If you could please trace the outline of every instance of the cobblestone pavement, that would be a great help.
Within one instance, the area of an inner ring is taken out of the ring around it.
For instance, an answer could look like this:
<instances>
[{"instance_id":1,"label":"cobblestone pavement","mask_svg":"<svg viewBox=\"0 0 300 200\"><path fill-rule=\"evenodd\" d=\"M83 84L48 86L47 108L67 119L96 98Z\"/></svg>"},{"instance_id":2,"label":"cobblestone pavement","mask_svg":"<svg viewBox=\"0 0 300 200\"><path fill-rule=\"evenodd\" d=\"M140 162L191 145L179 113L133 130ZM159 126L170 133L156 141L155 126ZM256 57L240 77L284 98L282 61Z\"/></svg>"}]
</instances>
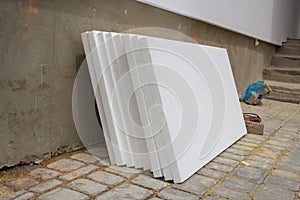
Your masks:
<instances>
[{"instance_id":1,"label":"cobblestone pavement","mask_svg":"<svg viewBox=\"0 0 300 200\"><path fill-rule=\"evenodd\" d=\"M83 150L59 156L36 165L20 166L0 171L0 200L15 199L21 200L32 199L44 200L119 199L202 199L210 200L221 199L232 199L281 200L300 199L299 187L300 179L300 137L299 133L300 127L300 105L281 103L273 101L265 100L262 106L250 106L242 104L243 110L259 113L265 125L264 136L248 134L222 153L182 184L175 184L158 179L154 179L150 173L135 169L108 165L108 159L98 160Z\"/></svg>"}]
</instances>

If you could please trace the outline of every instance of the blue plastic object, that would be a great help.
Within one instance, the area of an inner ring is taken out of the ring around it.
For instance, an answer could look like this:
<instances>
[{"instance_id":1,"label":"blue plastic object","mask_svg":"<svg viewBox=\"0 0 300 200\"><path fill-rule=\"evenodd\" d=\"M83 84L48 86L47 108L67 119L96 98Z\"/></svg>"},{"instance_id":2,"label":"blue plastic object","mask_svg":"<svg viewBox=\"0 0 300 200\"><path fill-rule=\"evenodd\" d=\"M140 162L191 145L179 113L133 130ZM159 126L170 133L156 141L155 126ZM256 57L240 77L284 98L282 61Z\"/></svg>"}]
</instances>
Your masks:
<instances>
[{"instance_id":1,"label":"blue plastic object","mask_svg":"<svg viewBox=\"0 0 300 200\"><path fill-rule=\"evenodd\" d=\"M247 88L245 92L244 98L244 102L247 102L252 92L256 92L258 94L262 94L264 87L264 81L262 80L257 80L259 81L252 82Z\"/></svg>"}]
</instances>

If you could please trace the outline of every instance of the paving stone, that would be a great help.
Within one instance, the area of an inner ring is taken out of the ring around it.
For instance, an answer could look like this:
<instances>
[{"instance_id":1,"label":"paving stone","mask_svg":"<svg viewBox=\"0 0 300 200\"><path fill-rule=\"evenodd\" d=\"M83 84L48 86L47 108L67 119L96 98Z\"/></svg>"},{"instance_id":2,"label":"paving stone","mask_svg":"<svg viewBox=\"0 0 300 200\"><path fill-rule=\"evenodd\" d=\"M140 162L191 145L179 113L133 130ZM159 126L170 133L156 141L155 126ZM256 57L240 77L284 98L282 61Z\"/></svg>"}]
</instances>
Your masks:
<instances>
[{"instance_id":1,"label":"paving stone","mask_svg":"<svg viewBox=\"0 0 300 200\"><path fill-rule=\"evenodd\" d=\"M16 192L15 192L7 196L0 198L0 200L10 200L15 199L15 198L20 196L28 192L25 190L21 190Z\"/></svg>"},{"instance_id":2,"label":"paving stone","mask_svg":"<svg viewBox=\"0 0 300 200\"><path fill-rule=\"evenodd\" d=\"M166 182L156 179L143 175L139 175L138 177L134 178L131 182L142 186L148 188L156 190L159 190L164 187L168 185Z\"/></svg>"},{"instance_id":3,"label":"paving stone","mask_svg":"<svg viewBox=\"0 0 300 200\"><path fill-rule=\"evenodd\" d=\"M258 146L257 145L259 144L248 141L238 141L236 144L245 146L254 148Z\"/></svg>"},{"instance_id":4,"label":"paving stone","mask_svg":"<svg viewBox=\"0 0 300 200\"><path fill-rule=\"evenodd\" d=\"M96 157L85 153L78 153L73 155L72 154L71 158L77 160L87 163L92 164L90 163L95 163L99 161Z\"/></svg>"},{"instance_id":5,"label":"paving stone","mask_svg":"<svg viewBox=\"0 0 300 200\"><path fill-rule=\"evenodd\" d=\"M287 155L292 154L297 154L299 152L300 146L300 141L299 144L294 143L290 148L289 150L290 150L287 154Z\"/></svg>"},{"instance_id":6,"label":"paving stone","mask_svg":"<svg viewBox=\"0 0 300 200\"><path fill-rule=\"evenodd\" d=\"M238 149L233 148L229 148L224 152L226 152L239 155L244 156L249 155L250 152L248 151L246 151Z\"/></svg>"},{"instance_id":7,"label":"paving stone","mask_svg":"<svg viewBox=\"0 0 300 200\"><path fill-rule=\"evenodd\" d=\"M223 187L220 187L216 188L213 192L213 193L222 197L233 199L238 199L240 200L247 199L250 197L247 194L240 192L232 190L228 188Z\"/></svg>"},{"instance_id":8,"label":"paving stone","mask_svg":"<svg viewBox=\"0 0 300 200\"><path fill-rule=\"evenodd\" d=\"M192 177L187 180L183 183L179 184L174 184L173 187L189 192L194 193L198 195L202 195L203 194L211 187L217 183L218 182L214 179L199 175L193 175Z\"/></svg>"},{"instance_id":9,"label":"paving stone","mask_svg":"<svg viewBox=\"0 0 300 200\"><path fill-rule=\"evenodd\" d=\"M126 167L110 166L104 170L106 170L106 171L118 174L127 178L129 178L135 175L136 174L141 173L142 171L138 169L130 168Z\"/></svg>"},{"instance_id":10,"label":"paving stone","mask_svg":"<svg viewBox=\"0 0 300 200\"><path fill-rule=\"evenodd\" d=\"M260 188L256 195L254 199L257 200L293 200L295 195L295 193L291 191L285 189L272 185L265 185L261 188Z\"/></svg>"},{"instance_id":11,"label":"paving stone","mask_svg":"<svg viewBox=\"0 0 300 200\"><path fill-rule=\"evenodd\" d=\"M233 148L246 151L252 151L253 149L253 147L246 146L238 144L235 144L233 145L229 148Z\"/></svg>"},{"instance_id":12,"label":"paving stone","mask_svg":"<svg viewBox=\"0 0 300 200\"><path fill-rule=\"evenodd\" d=\"M238 142L247 143L255 144L256 146L262 142L261 140L257 140L249 138L243 138L237 142L240 143Z\"/></svg>"},{"instance_id":13,"label":"paving stone","mask_svg":"<svg viewBox=\"0 0 300 200\"><path fill-rule=\"evenodd\" d=\"M269 149L263 148L265 149L260 149L259 151L254 154L255 155L268 158L276 159L280 153L276 152L278 153L276 153Z\"/></svg>"},{"instance_id":14,"label":"paving stone","mask_svg":"<svg viewBox=\"0 0 300 200\"><path fill-rule=\"evenodd\" d=\"M298 136L299 138L296 138L290 147L290 152L294 152L294 153L298 152L300 148L300 133Z\"/></svg>"},{"instance_id":15,"label":"paving stone","mask_svg":"<svg viewBox=\"0 0 300 200\"><path fill-rule=\"evenodd\" d=\"M269 140L264 144L269 144L275 146L283 147L283 148L287 147L287 145L288 143L280 141L274 140Z\"/></svg>"},{"instance_id":16,"label":"paving stone","mask_svg":"<svg viewBox=\"0 0 300 200\"><path fill-rule=\"evenodd\" d=\"M205 167L219 171L226 172L232 171L233 169L233 167L221 164L219 163L212 162L208 163Z\"/></svg>"},{"instance_id":17,"label":"paving stone","mask_svg":"<svg viewBox=\"0 0 300 200\"><path fill-rule=\"evenodd\" d=\"M242 178L232 177L227 177L222 184L225 187L240 191L245 192L253 192L258 185L254 183Z\"/></svg>"},{"instance_id":18,"label":"paving stone","mask_svg":"<svg viewBox=\"0 0 300 200\"><path fill-rule=\"evenodd\" d=\"M59 175L59 171L58 173L57 171L44 168L39 168L32 170L30 173L30 175L36 178L47 179L51 179L57 177Z\"/></svg>"},{"instance_id":19,"label":"paving stone","mask_svg":"<svg viewBox=\"0 0 300 200\"><path fill-rule=\"evenodd\" d=\"M272 151L274 151L272 152L278 155L282 153L282 152L285 148L269 144L265 144L265 145L260 148L262 149L266 149Z\"/></svg>"},{"instance_id":20,"label":"paving stone","mask_svg":"<svg viewBox=\"0 0 300 200\"><path fill-rule=\"evenodd\" d=\"M277 131L278 133L283 134L296 134L296 133L298 130L298 128L294 128L285 126L283 127ZM292 124L291 124L289 125L294 125Z\"/></svg>"},{"instance_id":21,"label":"paving stone","mask_svg":"<svg viewBox=\"0 0 300 200\"><path fill-rule=\"evenodd\" d=\"M63 159L59 160L48 165L46 166L49 168L64 172L68 172L79 168L85 165L84 164L84 163L70 159Z\"/></svg>"},{"instance_id":22,"label":"paving stone","mask_svg":"<svg viewBox=\"0 0 300 200\"><path fill-rule=\"evenodd\" d=\"M287 163L281 163L275 168L279 169L284 170L295 173L300 174L300 166L295 165Z\"/></svg>"},{"instance_id":23,"label":"paving stone","mask_svg":"<svg viewBox=\"0 0 300 200\"><path fill-rule=\"evenodd\" d=\"M264 162L257 161L251 160L246 160L244 161L250 164L250 166L260 168L265 170L269 170L272 169L272 164Z\"/></svg>"},{"instance_id":24,"label":"paving stone","mask_svg":"<svg viewBox=\"0 0 300 200\"><path fill-rule=\"evenodd\" d=\"M62 182L58 180L54 179L50 180L48 180L48 181L35 186L31 188L30 187L30 191L34 192L39 193L52 189L57 186L61 184Z\"/></svg>"},{"instance_id":25,"label":"paving stone","mask_svg":"<svg viewBox=\"0 0 300 200\"><path fill-rule=\"evenodd\" d=\"M201 169L196 173L198 174L206 176L217 179L223 178L226 174L224 172L220 172L212 169L207 168L203 168Z\"/></svg>"},{"instance_id":26,"label":"paving stone","mask_svg":"<svg viewBox=\"0 0 300 200\"><path fill-rule=\"evenodd\" d=\"M239 164L239 163L238 161L227 158L221 157L217 157L212 161L227 165L231 166L235 166Z\"/></svg>"},{"instance_id":27,"label":"paving stone","mask_svg":"<svg viewBox=\"0 0 300 200\"><path fill-rule=\"evenodd\" d=\"M242 166L244 165L240 166L234 171L233 175L235 176L242 177L259 184L260 182L261 184L267 174L267 171L260 169L248 166Z\"/></svg>"},{"instance_id":28,"label":"paving stone","mask_svg":"<svg viewBox=\"0 0 300 200\"><path fill-rule=\"evenodd\" d=\"M39 182L37 180L29 178L18 178L18 179L8 182L5 183L6 186L12 188L16 190L25 190L34 186L38 184Z\"/></svg>"},{"instance_id":29,"label":"paving stone","mask_svg":"<svg viewBox=\"0 0 300 200\"><path fill-rule=\"evenodd\" d=\"M285 170L281 170L275 169L276 170L272 170L272 175L275 175L288 178L300 182L300 174L295 173L286 171Z\"/></svg>"},{"instance_id":30,"label":"paving stone","mask_svg":"<svg viewBox=\"0 0 300 200\"><path fill-rule=\"evenodd\" d=\"M264 123L265 127L265 129L269 131L271 133L280 128L283 120L278 118L277 119L273 118L272 119L267 121Z\"/></svg>"},{"instance_id":31,"label":"paving stone","mask_svg":"<svg viewBox=\"0 0 300 200\"><path fill-rule=\"evenodd\" d=\"M109 185L115 185L121 183L125 179L121 177L104 171L98 171L96 172L95 172L89 175L88 177L92 179L97 182Z\"/></svg>"},{"instance_id":32,"label":"paving stone","mask_svg":"<svg viewBox=\"0 0 300 200\"><path fill-rule=\"evenodd\" d=\"M276 137L278 137L291 140L294 136L294 134L290 135L292 134L284 134L277 131L274 135L274 137L278 138Z\"/></svg>"},{"instance_id":33,"label":"paving stone","mask_svg":"<svg viewBox=\"0 0 300 200\"><path fill-rule=\"evenodd\" d=\"M88 200L89 198L88 196L79 192L65 188L58 188L53 190L52 190L49 192L43 194L36 199L38 200Z\"/></svg>"},{"instance_id":34,"label":"paving stone","mask_svg":"<svg viewBox=\"0 0 300 200\"><path fill-rule=\"evenodd\" d=\"M281 152L286 148L284 147L276 146L269 144L264 144L264 148L265 147L269 149L271 149L277 152Z\"/></svg>"},{"instance_id":35,"label":"paving stone","mask_svg":"<svg viewBox=\"0 0 300 200\"><path fill-rule=\"evenodd\" d=\"M118 199L125 199L136 200L145 199L152 195L153 193L152 191L132 184L123 184L121 185L108 191L103 193L96 198L96 200Z\"/></svg>"},{"instance_id":36,"label":"paving stone","mask_svg":"<svg viewBox=\"0 0 300 200\"><path fill-rule=\"evenodd\" d=\"M272 176L268 176L264 182L267 185L276 185L282 188L290 190L297 191L299 188L299 182L282 177L278 176L270 175Z\"/></svg>"},{"instance_id":37,"label":"paving stone","mask_svg":"<svg viewBox=\"0 0 300 200\"><path fill-rule=\"evenodd\" d=\"M243 138L249 139L247 138L252 139L253 139L257 141L262 141L266 139L261 135L250 134L246 134Z\"/></svg>"},{"instance_id":38,"label":"paving stone","mask_svg":"<svg viewBox=\"0 0 300 200\"><path fill-rule=\"evenodd\" d=\"M34 196L34 194L30 192L24 194L20 196L19 195L16 199L15 197L14 200L28 200L33 198Z\"/></svg>"},{"instance_id":39,"label":"paving stone","mask_svg":"<svg viewBox=\"0 0 300 200\"><path fill-rule=\"evenodd\" d=\"M202 199L204 200L227 200L225 198L214 196L208 196L204 198Z\"/></svg>"},{"instance_id":40,"label":"paving stone","mask_svg":"<svg viewBox=\"0 0 300 200\"><path fill-rule=\"evenodd\" d=\"M291 140L291 138L289 137L283 137L280 135L276 135L272 137L272 140L280 141L286 143L286 144L290 142Z\"/></svg>"},{"instance_id":41,"label":"paving stone","mask_svg":"<svg viewBox=\"0 0 300 200\"><path fill-rule=\"evenodd\" d=\"M274 159L270 158L268 158L256 155L252 155L247 158L250 160L252 160L262 162L267 163L272 165L275 161Z\"/></svg>"},{"instance_id":42,"label":"paving stone","mask_svg":"<svg viewBox=\"0 0 300 200\"><path fill-rule=\"evenodd\" d=\"M59 177L60 179L65 180L72 180L81 176L88 174L99 167L95 166L96 165L89 165L84 167L83 167L67 174Z\"/></svg>"},{"instance_id":43,"label":"paving stone","mask_svg":"<svg viewBox=\"0 0 300 200\"><path fill-rule=\"evenodd\" d=\"M268 146L270 147L268 147L265 146L261 147L259 152L261 152L265 154L264 158L265 157L270 157L276 159L278 156L279 155L281 154L282 150L277 149L273 147Z\"/></svg>"},{"instance_id":44,"label":"paving stone","mask_svg":"<svg viewBox=\"0 0 300 200\"><path fill-rule=\"evenodd\" d=\"M158 193L158 196L164 199L173 200L196 200L198 199L197 196L193 195L189 193L172 188L166 188L164 189Z\"/></svg>"},{"instance_id":45,"label":"paving stone","mask_svg":"<svg viewBox=\"0 0 300 200\"><path fill-rule=\"evenodd\" d=\"M291 139L295 137L297 135L293 132L279 132L274 136L279 135L284 138L288 138Z\"/></svg>"},{"instance_id":46,"label":"paving stone","mask_svg":"<svg viewBox=\"0 0 300 200\"><path fill-rule=\"evenodd\" d=\"M240 161L244 159L244 156L234 154L226 152L224 152L221 154L219 155L226 158L229 158L235 160Z\"/></svg>"},{"instance_id":47,"label":"paving stone","mask_svg":"<svg viewBox=\"0 0 300 200\"><path fill-rule=\"evenodd\" d=\"M68 184L69 189L70 188L86 194L93 196L98 194L108 189L108 187L99 183L97 183L93 181L85 179L78 179Z\"/></svg>"},{"instance_id":48,"label":"paving stone","mask_svg":"<svg viewBox=\"0 0 300 200\"><path fill-rule=\"evenodd\" d=\"M280 126L278 126L274 128L269 128L265 123L265 128L263 133L264 137L268 137L269 136L277 130Z\"/></svg>"},{"instance_id":49,"label":"paving stone","mask_svg":"<svg viewBox=\"0 0 300 200\"><path fill-rule=\"evenodd\" d=\"M281 161L282 162L289 163L295 165L300 166L300 164L299 153L297 152L295 153L289 153L282 158Z\"/></svg>"}]
</instances>

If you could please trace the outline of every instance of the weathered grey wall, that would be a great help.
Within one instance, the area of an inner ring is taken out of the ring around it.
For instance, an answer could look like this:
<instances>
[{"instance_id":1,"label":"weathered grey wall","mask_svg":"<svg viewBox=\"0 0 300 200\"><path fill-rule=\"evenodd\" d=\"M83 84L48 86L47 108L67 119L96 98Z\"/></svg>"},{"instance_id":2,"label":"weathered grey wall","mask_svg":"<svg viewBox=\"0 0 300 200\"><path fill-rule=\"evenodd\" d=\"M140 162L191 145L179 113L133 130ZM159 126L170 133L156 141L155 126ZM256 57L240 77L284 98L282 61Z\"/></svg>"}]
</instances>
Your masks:
<instances>
[{"instance_id":1,"label":"weathered grey wall","mask_svg":"<svg viewBox=\"0 0 300 200\"><path fill-rule=\"evenodd\" d=\"M77 69L84 57L80 34L85 31L94 29L119 32L134 28L151 26L168 28L176 30L195 38L199 43L227 48L238 89L240 89L250 82L261 77L263 66L268 64L270 57L275 50L274 46L262 42L258 47L254 47L254 40L250 38L234 33L197 21L130 0L37 0L0 0L0 147L0 167L14 165L22 161L34 160L42 156L47 156L63 151L69 151L80 146L80 142L73 124L71 105L71 96L73 84Z\"/></svg>"}]
</instances>

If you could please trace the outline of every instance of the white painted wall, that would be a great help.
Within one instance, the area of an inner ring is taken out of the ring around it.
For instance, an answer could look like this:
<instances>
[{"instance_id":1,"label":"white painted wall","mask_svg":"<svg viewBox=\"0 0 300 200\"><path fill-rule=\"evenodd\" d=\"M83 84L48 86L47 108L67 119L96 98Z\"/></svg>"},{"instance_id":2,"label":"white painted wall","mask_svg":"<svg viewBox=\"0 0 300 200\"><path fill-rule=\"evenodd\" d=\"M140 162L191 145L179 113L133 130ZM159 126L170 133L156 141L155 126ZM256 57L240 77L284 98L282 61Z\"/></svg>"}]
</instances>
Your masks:
<instances>
[{"instance_id":1,"label":"white painted wall","mask_svg":"<svg viewBox=\"0 0 300 200\"><path fill-rule=\"evenodd\" d=\"M297 11L297 0L228 0L224 1L216 0L137 0L139 1L189 17L215 25L233 31L255 38L271 43L279 45L289 37L295 38L297 35L298 22Z\"/></svg>"}]
</instances>

